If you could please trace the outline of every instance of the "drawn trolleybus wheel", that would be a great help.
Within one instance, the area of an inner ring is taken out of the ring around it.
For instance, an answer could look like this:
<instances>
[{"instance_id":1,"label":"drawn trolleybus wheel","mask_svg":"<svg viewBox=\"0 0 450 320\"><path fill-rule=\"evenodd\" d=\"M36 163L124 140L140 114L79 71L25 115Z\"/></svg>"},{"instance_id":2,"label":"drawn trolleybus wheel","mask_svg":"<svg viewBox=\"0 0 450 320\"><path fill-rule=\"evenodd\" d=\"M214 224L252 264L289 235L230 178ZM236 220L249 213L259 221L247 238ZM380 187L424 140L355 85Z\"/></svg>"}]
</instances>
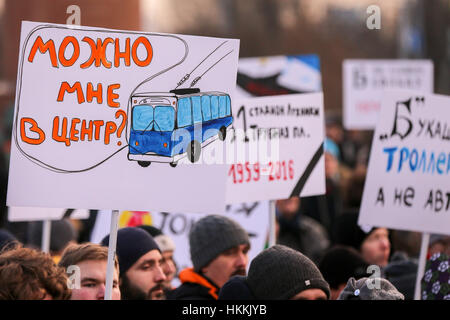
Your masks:
<instances>
[{"instance_id":1,"label":"drawn trolleybus wheel","mask_svg":"<svg viewBox=\"0 0 450 320\"><path fill-rule=\"evenodd\" d=\"M143 167L147 167L152 163L149 161L138 161L138 164Z\"/></svg>"},{"instance_id":2,"label":"drawn trolleybus wheel","mask_svg":"<svg viewBox=\"0 0 450 320\"><path fill-rule=\"evenodd\" d=\"M176 162L172 162L171 161L170 166L174 168L176 167L178 163Z\"/></svg>"},{"instance_id":3,"label":"drawn trolleybus wheel","mask_svg":"<svg viewBox=\"0 0 450 320\"><path fill-rule=\"evenodd\" d=\"M226 137L227 132L225 127L223 126L222 126L219 131L219 138L222 142L223 141L227 138Z\"/></svg>"},{"instance_id":4,"label":"drawn trolleybus wheel","mask_svg":"<svg viewBox=\"0 0 450 320\"><path fill-rule=\"evenodd\" d=\"M194 163L198 161L200 157L201 147L200 143L198 141L194 140L189 144L189 146L187 152L188 157L191 162Z\"/></svg>"}]
</instances>

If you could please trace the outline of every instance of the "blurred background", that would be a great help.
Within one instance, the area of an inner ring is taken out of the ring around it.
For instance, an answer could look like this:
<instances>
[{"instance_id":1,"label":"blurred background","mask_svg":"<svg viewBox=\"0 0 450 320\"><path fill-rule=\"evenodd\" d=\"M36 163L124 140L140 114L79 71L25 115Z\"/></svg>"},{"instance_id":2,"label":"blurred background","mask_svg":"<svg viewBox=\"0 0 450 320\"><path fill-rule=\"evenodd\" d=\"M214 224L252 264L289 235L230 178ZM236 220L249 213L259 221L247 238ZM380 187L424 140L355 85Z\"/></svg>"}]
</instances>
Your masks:
<instances>
[{"instance_id":1,"label":"blurred background","mask_svg":"<svg viewBox=\"0 0 450 320\"><path fill-rule=\"evenodd\" d=\"M0 0L0 132L2 205L5 205L7 176L15 90L21 21L26 20L32 21L65 24L70 15L66 9L72 4L81 8L81 25L119 29L236 38L240 39L240 57L307 54L314 53L320 57L326 113L340 120L342 113L342 60L352 58L417 58L430 59L434 62L435 93L450 95L450 0L297 0L191 0L187 1L177 0L37 0L33 1L19 0ZM381 30L369 30L365 25L369 15L366 11L368 6L375 4L381 8ZM5 221L5 213L1 212L0 224Z\"/></svg>"}]
</instances>

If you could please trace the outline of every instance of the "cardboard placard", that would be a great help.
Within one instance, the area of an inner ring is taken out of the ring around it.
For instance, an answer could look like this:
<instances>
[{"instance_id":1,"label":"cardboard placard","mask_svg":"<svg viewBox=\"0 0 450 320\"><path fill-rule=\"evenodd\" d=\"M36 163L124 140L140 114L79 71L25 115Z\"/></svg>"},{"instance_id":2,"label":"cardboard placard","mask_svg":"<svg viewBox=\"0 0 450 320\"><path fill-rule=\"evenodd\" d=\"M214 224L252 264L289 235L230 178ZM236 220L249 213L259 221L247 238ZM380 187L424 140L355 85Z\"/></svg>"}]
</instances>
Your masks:
<instances>
[{"instance_id":1,"label":"cardboard placard","mask_svg":"<svg viewBox=\"0 0 450 320\"><path fill-rule=\"evenodd\" d=\"M223 212L225 205L225 184L226 170L225 166L190 164L198 159L198 155L218 142L219 129L232 127L230 112L235 88L240 40L114 30L98 28L22 22L21 40L7 205L12 206L72 208L208 212ZM199 99L211 101L210 122L206 125L205 110L197 108ZM215 131L206 135L206 128Z\"/></svg>"},{"instance_id":2,"label":"cardboard placard","mask_svg":"<svg viewBox=\"0 0 450 320\"><path fill-rule=\"evenodd\" d=\"M407 230L430 233L450 234L450 97L441 95L425 94L398 91L385 93L380 116L373 141L358 224L363 225L380 226L394 229Z\"/></svg>"},{"instance_id":3,"label":"cardboard placard","mask_svg":"<svg viewBox=\"0 0 450 320\"><path fill-rule=\"evenodd\" d=\"M235 161L229 164L228 174L227 203L239 203L247 201L254 201L284 199L294 196L311 196L325 193L325 175L323 151L324 133L323 93L310 93L308 94L293 94L277 96L238 99L236 104L240 110L234 110L235 119L234 126L237 133L235 140L236 144L234 157Z\"/></svg>"}]
</instances>

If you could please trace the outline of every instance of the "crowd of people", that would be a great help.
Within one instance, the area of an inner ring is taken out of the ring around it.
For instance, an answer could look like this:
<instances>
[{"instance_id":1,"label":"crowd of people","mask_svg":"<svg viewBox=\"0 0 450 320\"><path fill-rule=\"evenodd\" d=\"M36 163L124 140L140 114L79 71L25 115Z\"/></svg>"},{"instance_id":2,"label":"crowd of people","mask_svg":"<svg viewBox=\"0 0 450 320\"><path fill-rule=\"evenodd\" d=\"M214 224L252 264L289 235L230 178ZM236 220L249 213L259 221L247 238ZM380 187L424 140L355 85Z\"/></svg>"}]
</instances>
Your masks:
<instances>
[{"instance_id":1,"label":"crowd of people","mask_svg":"<svg viewBox=\"0 0 450 320\"><path fill-rule=\"evenodd\" d=\"M195 222L188 233L192 267L179 270L173 254L177 250L173 240L153 226L124 227L118 230L112 293L113 300L298 300L409 300L414 298L421 238L419 233L387 229L380 227L360 227L357 222L367 168L371 136L367 133L357 131L345 132L336 119L328 118L325 149L326 195L302 198L296 197L276 201L277 227L276 245L265 248L250 262L248 255L251 244L248 234L241 225L227 217L212 214ZM0 299L61 299L88 300L105 299L109 234L99 244L88 242L96 212L91 212L91 218L86 220L63 219L52 223L50 253L40 251L42 232L42 222L14 223L8 222L3 212L0 221ZM422 299L450 299L450 236L432 235L420 291ZM175 288L174 279L182 283Z\"/></svg>"}]
</instances>

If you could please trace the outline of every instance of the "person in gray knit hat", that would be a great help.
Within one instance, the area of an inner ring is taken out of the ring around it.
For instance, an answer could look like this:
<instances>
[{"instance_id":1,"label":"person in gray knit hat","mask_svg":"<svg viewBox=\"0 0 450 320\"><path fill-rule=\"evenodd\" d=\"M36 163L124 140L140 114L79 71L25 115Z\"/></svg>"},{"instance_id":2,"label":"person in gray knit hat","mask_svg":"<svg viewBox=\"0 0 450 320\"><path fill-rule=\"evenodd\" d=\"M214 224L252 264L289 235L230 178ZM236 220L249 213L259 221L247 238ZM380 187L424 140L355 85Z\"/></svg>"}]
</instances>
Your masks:
<instances>
[{"instance_id":1,"label":"person in gray knit hat","mask_svg":"<svg viewBox=\"0 0 450 320\"><path fill-rule=\"evenodd\" d=\"M250 248L250 241L247 233L238 223L227 217L216 215L209 215L196 222L192 227L189 236L190 250L193 267L182 270L179 275L182 285L173 291L168 296L169 299L183 300L188 299L212 299L217 300L219 290L232 276L239 275L245 276L248 259L247 254Z\"/></svg>"},{"instance_id":2,"label":"person in gray knit hat","mask_svg":"<svg viewBox=\"0 0 450 320\"><path fill-rule=\"evenodd\" d=\"M277 245L265 250L255 257L251 263L246 281L251 291L256 299L269 300L327 300L330 296L330 289L328 284L324 279L317 266L307 257L298 251L282 245Z\"/></svg>"},{"instance_id":3,"label":"person in gray knit hat","mask_svg":"<svg viewBox=\"0 0 450 320\"><path fill-rule=\"evenodd\" d=\"M339 296L337 300L404 300L404 296L387 280L382 278L369 278L365 277L355 281L355 278L351 277L348 281L346 286Z\"/></svg>"}]
</instances>

